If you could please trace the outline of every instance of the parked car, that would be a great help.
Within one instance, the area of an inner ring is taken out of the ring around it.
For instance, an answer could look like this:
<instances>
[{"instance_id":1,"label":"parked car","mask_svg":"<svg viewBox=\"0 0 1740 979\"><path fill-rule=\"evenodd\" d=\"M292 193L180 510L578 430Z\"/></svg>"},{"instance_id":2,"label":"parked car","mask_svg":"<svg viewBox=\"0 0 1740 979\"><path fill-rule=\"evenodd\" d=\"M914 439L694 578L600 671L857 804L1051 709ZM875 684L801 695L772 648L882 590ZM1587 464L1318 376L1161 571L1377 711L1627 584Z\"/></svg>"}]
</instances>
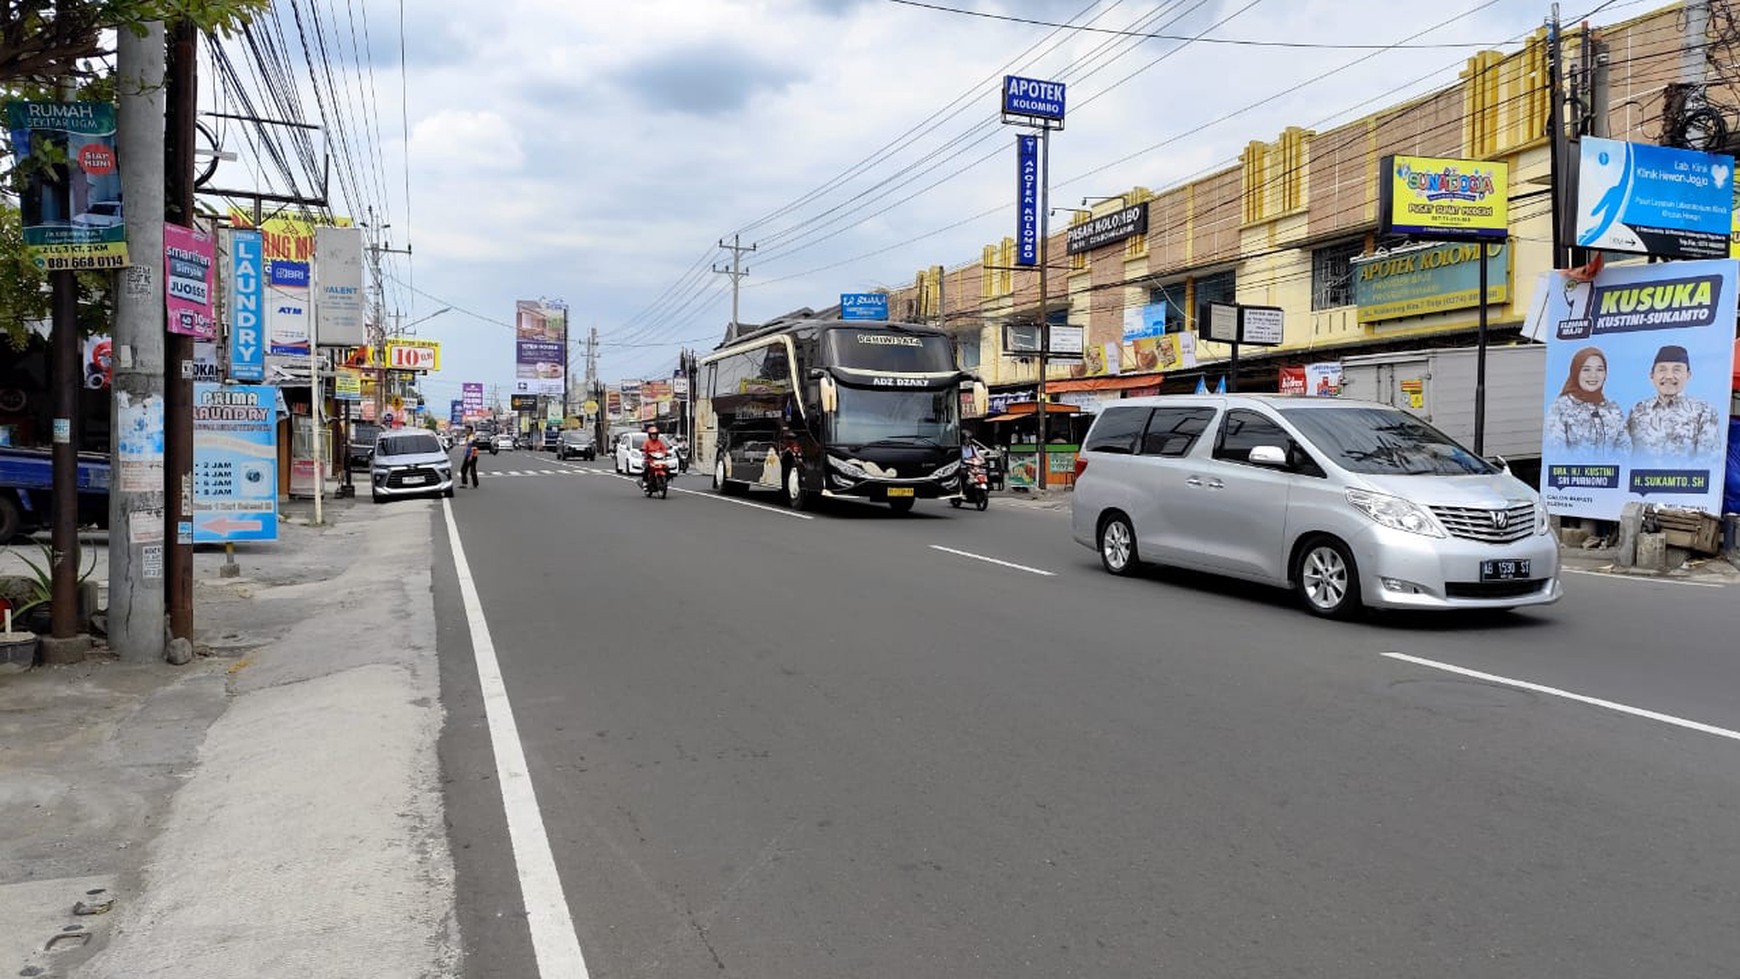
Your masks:
<instances>
[{"instance_id":1,"label":"parked car","mask_svg":"<svg viewBox=\"0 0 1740 979\"><path fill-rule=\"evenodd\" d=\"M615 472L619 474L640 474L643 468L643 457L641 448L647 437L644 433L632 432L621 435L616 444L615 455Z\"/></svg>"},{"instance_id":2,"label":"parked car","mask_svg":"<svg viewBox=\"0 0 1740 979\"><path fill-rule=\"evenodd\" d=\"M590 461L596 458L596 448L593 436L584 430L575 429L562 432L557 451L559 460L575 457Z\"/></svg>"},{"instance_id":3,"label":"parked car","mask_svg":"<svg viewBox=\"0 0 1740 979\"><path fill-rule=\"evenodd\" d=\"M556 426L545 427L542 433L540 447L543 451L558 452L560 447L563 429Z\"/></svg>"},{"instance_id":4,"label":"parked car","mask_svg":"<svg viewBox=\"0 0 1740 979\"><path fill-rule=\"evenodd\" d=\"M507 449L511 450L515 448L515 439L511 434L505 433L494 435L491 443L492 451L498 451L502 449Z\"/></svg>"},{"instance_id":5,"label":"parked car","mask_svg":"<svg viewBox=\"0 0 1740 979\"><path fill-rule=\"evenodd\" d=\"M1362 608L1497 609L1552 603L1562 598L1558 550L1543 503L1532 488L1405 411L1381 404L1337 399L1229 395L1137 397L1105 408L1096 419L1077 458L1071 522L1076 540L1098 551L1106 571L1126 576L1148 561L1294 589L1307 612L1326 617L1350 617Z\"/></svg>"},{"instance_id":6,"label":"parked car","mask_svg":"<svg viewBox=\"0 0 1740 979\"><path fill-rule=\"evenodd\" d=\"M75 226L91 228L109 228L121 225L124 220L122 202L111 200L91 203L86 211L73 217L72 222Z\"/></svg>"},{"instance_id":7,"label":"parked car","mask_svg":"<svg viewBox=\"0 0 1740 979\"><path fill-rule=\"evenodd\" d=\"M346 453L346 466L352 471L368 471L376 441L381 431L381 427L375 423L365 422L354 422Z\"/></svg>"},{"instance_id":8,"label":"parked car","mask_svg":"<svg viewBox=\"0 0 1740 979\"><path fill-rule=\"evenodd\" d=\"M452 461L442 448L434 433L420 429L396 429L382 432L376 440L371 466L371 494L374 502L381 503L393 497L431 495L453 496Z\"/></svg>"}]
</instances>

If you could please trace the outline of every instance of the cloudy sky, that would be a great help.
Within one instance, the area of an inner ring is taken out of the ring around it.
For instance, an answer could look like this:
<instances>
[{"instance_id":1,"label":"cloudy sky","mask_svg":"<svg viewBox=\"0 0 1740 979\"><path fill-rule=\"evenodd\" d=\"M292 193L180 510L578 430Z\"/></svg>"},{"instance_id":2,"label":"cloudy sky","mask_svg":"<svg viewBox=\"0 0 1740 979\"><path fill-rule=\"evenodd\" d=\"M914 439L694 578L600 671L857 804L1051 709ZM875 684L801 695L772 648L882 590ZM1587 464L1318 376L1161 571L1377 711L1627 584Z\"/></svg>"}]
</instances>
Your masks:
<instances>
[{"instance_id":1,"label":"cloudy sky","mask_svg":"<svg viewBox=\"0 0 1740 979\"><path fill-rule=\"evenodd\" d=\"M1014 232L1014 129L998 124L997 89L1005 72L1068 83L1068 130L1052 138L1052 206L1142 186L1158 189L1233 162L1246 141L1273 138L1286 125L1326 127L1453 81L1474 43L1512 48L1548 11L1536 0L1466 0L1424 5L1381 0L936 0L935 6L995 16L974 16L885 0L275 0L278 39L301 90L301 108L341 160L343 210L360 217L373 204L393 246L415 252L389 261L388 307L417 322L417 334L442 341L445 365L424 387L438 408L468 380L507 388L514 375L511 326L515 299L553 297L568 303L575 340L597 327L604 379L669 375L680 347L711 348L730 317L730 278L711 269L730 260L719 240L755 244L740 297L742 320L758 321L801 306L831 306L840 293L907 284L922 266L973 262L983 246ZM223 180L273 183L236 130L226 131L225 146L240 153ZM203 107L236 112L237 92L211 81ZM1635 15L1660 4L1638 0L1607 4L1599 23ZM1101 33L1083 27L1202 38L1192 42ZM232 40L227 51L247 78L247 46ZM1329 48L1216 43L1210 41L1321 43ZM1071 24L1073 31L997 17ZM1587 11L1574 3L1561 10L1569 21Z\"/></svg>"}]
</instances>

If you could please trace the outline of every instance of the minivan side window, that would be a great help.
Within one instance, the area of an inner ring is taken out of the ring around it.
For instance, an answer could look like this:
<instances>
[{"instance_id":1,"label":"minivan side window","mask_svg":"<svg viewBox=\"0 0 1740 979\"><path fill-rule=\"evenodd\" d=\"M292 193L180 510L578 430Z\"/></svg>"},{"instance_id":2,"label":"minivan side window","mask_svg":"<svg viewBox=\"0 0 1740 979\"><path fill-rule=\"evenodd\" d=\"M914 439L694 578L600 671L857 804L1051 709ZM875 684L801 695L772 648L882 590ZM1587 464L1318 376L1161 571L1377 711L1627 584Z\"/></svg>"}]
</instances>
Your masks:
<instances>
[{"instance_id":1,"label":"minivan side window","mask_svg":"<svg viewBox=\"0 0 1740 979\"><path fill-rule=\"evenodd\" d=\"M1285 451L1289 451L1294 441L1278 424L1260 413L1245 409L1235 409L1228 412L1221 429L1214 453L1216 459L1246 463L1252 448L1263 445L1275 446Z\"/></svg>"},{"instance_id":2,"label":"minivan side window","mask_svg":"<svg viewBox=\"0 0 1740 979\"><path fill-rule=\"evenodd\" d=\"M1140 450L1141 454L1169 457L1181 457L1189 453L1214 417L1215 409L1206 407L1160 407L1155 409L1143 437Z\"/></svg>"},{"instance_id":3,"label":"minivan side window","mask_svg":"<svg viewBox=\"0 0 1740 979\"><path fill-rule=\"evenodd\" d=\"M1150 407L1114 407L1106 409L1090 430L1083 451L1095 451L1122 454L1132 454L1148 420Z\"/></svg>"}]
</instances>

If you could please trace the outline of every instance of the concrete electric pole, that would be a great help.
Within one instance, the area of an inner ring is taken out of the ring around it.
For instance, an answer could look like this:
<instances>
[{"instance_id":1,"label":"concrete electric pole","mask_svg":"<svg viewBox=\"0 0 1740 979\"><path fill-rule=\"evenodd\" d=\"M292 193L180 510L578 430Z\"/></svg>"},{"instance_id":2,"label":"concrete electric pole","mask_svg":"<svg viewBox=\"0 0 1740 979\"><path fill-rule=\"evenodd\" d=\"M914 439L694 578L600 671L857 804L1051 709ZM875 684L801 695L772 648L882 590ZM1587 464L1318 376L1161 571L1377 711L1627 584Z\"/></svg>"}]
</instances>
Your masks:
<instances>
[{"instance_id":1,"label":"concrete electric pole","mask_svg":"<svg viewBox=\"0 0 1740 979\"><path fill-rule=\"evenodd\" d=\"M117 32L118 153L128 239L137 261L121 273L123 286L117 291L111 402L111 456L108 637L112 649L124 663L154 663L164 659L164 484L141 484L126 476L140 462L122 457L117 442L128 425L142 420L146 430L163 431L165 311L162 287L155 269L143 256L162 254L164 201L165 91L165 35L162 23L152 23L141 38L128 29Z\"/></svg>"},{"instance_id":2,"label":"concrete electric pole","mask_svg":"<svg viewBox=\"0 0 1740 979\"><path fill-rule=\"evenodd\" d=\"M719 247L733 252L730 268L722 268L716 265L712 268L715 273L730 275L732 282L732 296L731 333L734 339L739 318L739 298L740 282L750 271L742 266L741 261L744 252L754 252L757 246L753 244L746 247L740 245L740 236L734 234L732 244L726 245L721 238Z\"/></svg>"}]
</instances>

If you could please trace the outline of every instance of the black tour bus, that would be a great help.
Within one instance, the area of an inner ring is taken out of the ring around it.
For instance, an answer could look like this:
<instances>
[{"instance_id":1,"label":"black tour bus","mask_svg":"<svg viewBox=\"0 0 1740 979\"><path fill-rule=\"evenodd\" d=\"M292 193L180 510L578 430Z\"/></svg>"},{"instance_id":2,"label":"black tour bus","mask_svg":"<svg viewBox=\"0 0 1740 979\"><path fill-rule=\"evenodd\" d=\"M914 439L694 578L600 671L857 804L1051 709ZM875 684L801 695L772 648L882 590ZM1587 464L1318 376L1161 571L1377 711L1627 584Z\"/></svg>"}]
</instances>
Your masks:
<instances>
[{"instance_id":1,"label":"black tour bus","mask_svg":"<svg viewBox=\"0 0 1740 979\"><path fill-rule=\"evenodd\" d=\"M799 315L752 329L698 361L695 461L711 467L715 490L734 495L753 485L778 490L793 508L806 508L823 495L886 502L897 511L909 511L917 499L945 499L959 495L960 421L963 396L983 406L985 385L957 367L953 344L947 334L931 328L901 323L846 321Z\"/></svg>"}]
</instances>

